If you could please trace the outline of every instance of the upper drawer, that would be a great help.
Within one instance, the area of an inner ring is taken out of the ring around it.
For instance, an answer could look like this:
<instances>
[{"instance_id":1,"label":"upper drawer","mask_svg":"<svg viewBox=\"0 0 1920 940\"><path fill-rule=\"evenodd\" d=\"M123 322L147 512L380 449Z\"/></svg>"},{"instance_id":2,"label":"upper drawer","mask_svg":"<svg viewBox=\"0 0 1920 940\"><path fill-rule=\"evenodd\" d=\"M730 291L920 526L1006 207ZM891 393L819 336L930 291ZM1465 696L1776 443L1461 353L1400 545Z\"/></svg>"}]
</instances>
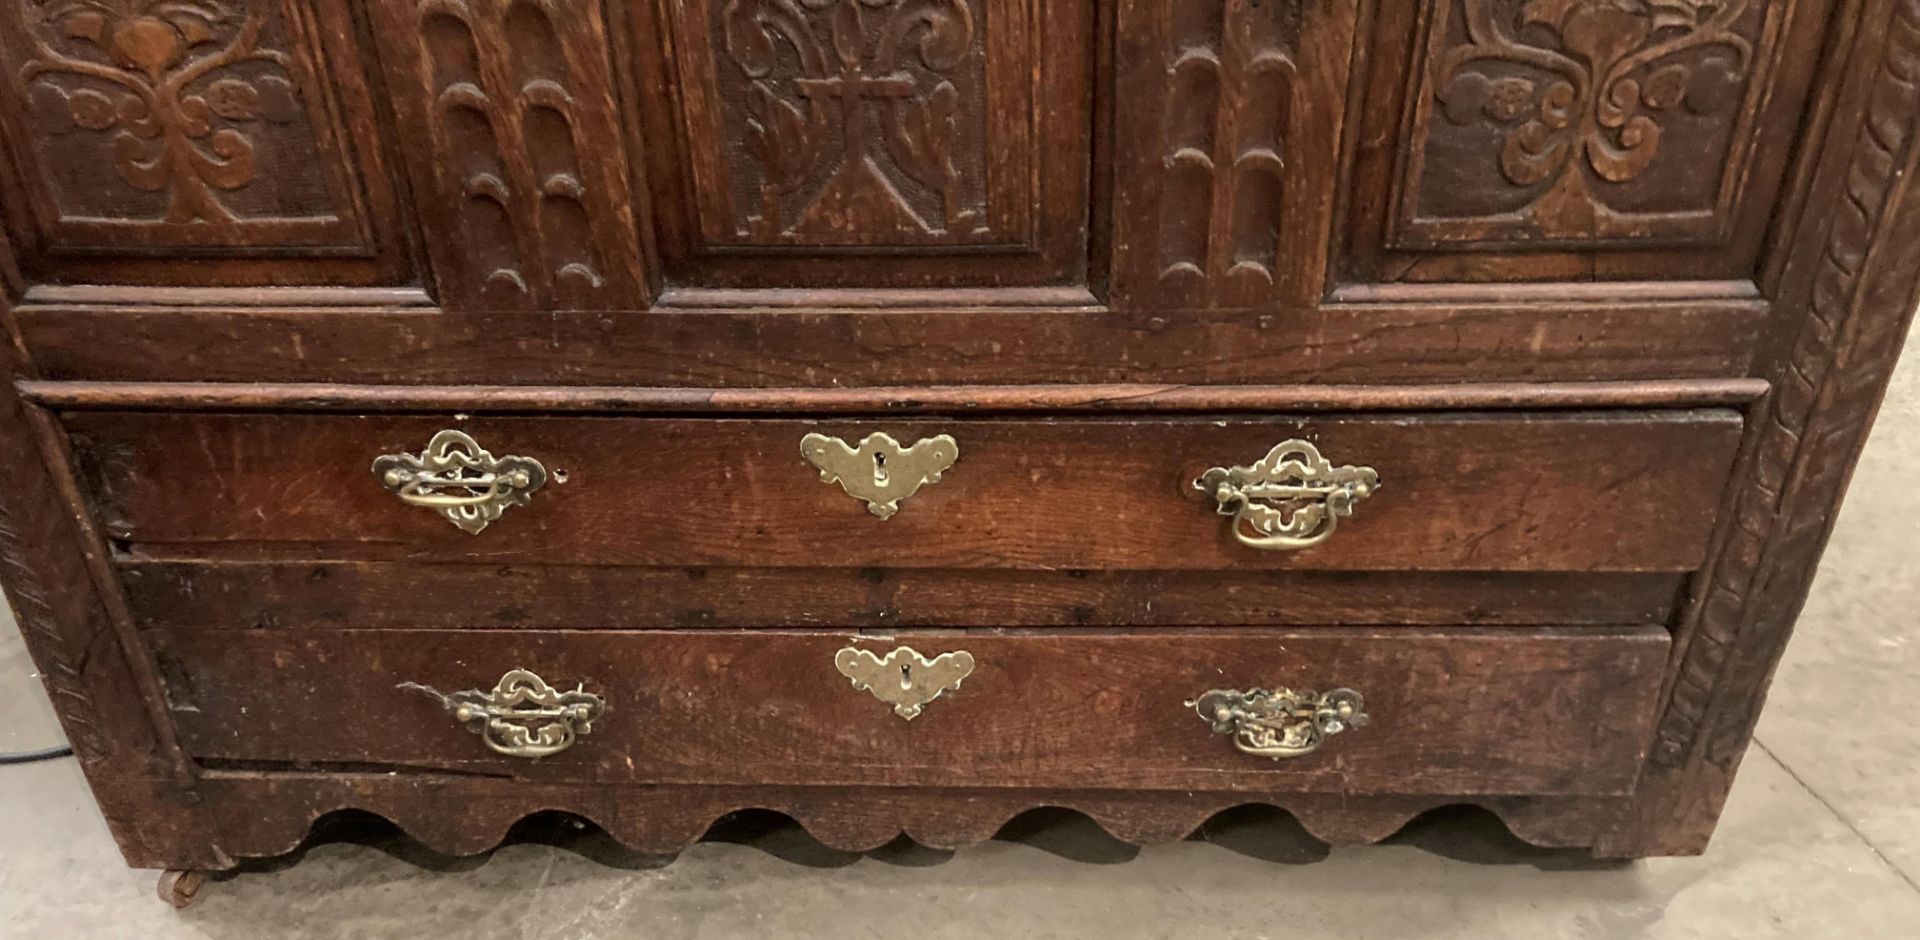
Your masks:
<instances>
[{"instance_id":1,"label":"upper drawer","mask_svg":"<svg viewBox=\"0 0 1920 940\"><path fill-rule=\"evenodd\" d=\"M758 420L75 413L66 418L108 534L136 556L168 558L368 559L704 566L1207 570L1285 566L1350 570L1523 571L1688 571L1702 561L1742 426L1734 411L1677 411L1299 418L978 420ZM1327 462L1320 467L1299 447L1256 465L1288 440L1310 441ZM440 512L451 500L472 516L464 532ZM411 485L463 471L469 488ZM874 432L889 434L913 452L887 447ZM489 512L480 503L489 492L503 501ZM418 460L437 436L440 452Z\"/></svg>"}]
</instances>

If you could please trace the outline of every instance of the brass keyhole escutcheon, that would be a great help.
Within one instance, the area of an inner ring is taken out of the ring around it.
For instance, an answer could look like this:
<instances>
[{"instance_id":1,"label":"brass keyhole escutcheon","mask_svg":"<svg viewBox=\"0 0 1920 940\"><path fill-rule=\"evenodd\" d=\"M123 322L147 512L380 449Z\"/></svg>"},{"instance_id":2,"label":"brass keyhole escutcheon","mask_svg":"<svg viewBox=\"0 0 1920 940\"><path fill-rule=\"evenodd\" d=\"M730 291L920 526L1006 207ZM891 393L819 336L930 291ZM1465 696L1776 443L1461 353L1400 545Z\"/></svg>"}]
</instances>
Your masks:
<instances>
[{"instance_id":1,"label":"brass keyhole escutcheon","mask_svg":"<svg viewBox=\"0 0 1920 940\"><path fill-rule=\"evenodd\" d=\"M929 660L911 648L902 646L881 657L869 651L851 647L839 650L835 657L835 668L850 680L855 689L869 692L881 701L894 706L894 713L909 721L919 716L928 704L948 691L956 690L975 667L974 657L968 651L955 651L941 654Z\"/></svg>"},{"instance_id":2,"label":"brass keyhole escutcheon","mask_svg":"<svg viewBox=\"0 0 1920 940\"><path fill-rule=\"evenodd\" d=\"M867 503L868 511L883 521L898 513L900 503L927 485L939 482L944 472L953 466L959 455L957 442L949 435L938 435L905 447L887 433L874 432L853 446L836 437L815 433L806 434L800 445L802 456L819 471L822 482L839 484L846 493Z\"/></svg>"}]
</instances>

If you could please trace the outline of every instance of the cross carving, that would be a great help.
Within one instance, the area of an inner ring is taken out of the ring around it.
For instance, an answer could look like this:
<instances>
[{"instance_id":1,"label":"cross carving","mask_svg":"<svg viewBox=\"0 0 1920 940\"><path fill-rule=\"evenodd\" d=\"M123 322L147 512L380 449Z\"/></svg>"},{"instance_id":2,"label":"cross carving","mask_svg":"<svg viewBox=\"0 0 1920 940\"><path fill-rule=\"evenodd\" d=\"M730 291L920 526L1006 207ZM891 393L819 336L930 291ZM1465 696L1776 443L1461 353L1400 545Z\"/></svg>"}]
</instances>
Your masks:
<instances>
[{"instance_id":1,"label":"cross carving","mask_svg":"<svg viewBox=\"0 0 1920 940\"><path fill-rule=\"evenodd\" d=\"M882 75L869 75L860 63L843 59L841 74L822 78L803 78L795 82L800 96L813 100L835 102L842 113L842 122L848 159L855 160L863 156L866 142L865 126L868 100L911 97L916 91L915 79L903 72L894 72Z\"/></svg>"}]
</instances>

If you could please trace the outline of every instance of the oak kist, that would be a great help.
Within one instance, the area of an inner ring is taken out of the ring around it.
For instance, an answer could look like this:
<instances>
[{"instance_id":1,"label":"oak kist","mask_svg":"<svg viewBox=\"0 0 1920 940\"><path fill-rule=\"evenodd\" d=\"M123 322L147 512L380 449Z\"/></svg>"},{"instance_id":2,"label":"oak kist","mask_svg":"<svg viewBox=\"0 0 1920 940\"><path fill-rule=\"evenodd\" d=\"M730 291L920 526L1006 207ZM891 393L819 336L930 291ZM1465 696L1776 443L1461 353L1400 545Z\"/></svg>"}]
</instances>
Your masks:
<instances>
[{"instance_id":1,"label":"oak kist","mask_svg":"<svg viewBox=\"0 0 1920 940\"><path fill-rule=\"evenodd\" d=\"M1376 841L1436 805L1486 805L1526 840L1629 857L1705 850L1920 291L1920 0L1664 3L838 0L804 3L133 2L107 6L0 1L0 316L8 332L0 397L0 575L59 716L130 865L173 870L162 891L184 903L207 872L290 851L325 812L369 810L442 852L483 852L529 812L571 811L639 850L673 851L739 807L779 809L835 847L974 842L1033 805L1074 807L1129 840L1180 839L1220 809L1271 802L1329 841Z\"/></svg>"}]
</instances>

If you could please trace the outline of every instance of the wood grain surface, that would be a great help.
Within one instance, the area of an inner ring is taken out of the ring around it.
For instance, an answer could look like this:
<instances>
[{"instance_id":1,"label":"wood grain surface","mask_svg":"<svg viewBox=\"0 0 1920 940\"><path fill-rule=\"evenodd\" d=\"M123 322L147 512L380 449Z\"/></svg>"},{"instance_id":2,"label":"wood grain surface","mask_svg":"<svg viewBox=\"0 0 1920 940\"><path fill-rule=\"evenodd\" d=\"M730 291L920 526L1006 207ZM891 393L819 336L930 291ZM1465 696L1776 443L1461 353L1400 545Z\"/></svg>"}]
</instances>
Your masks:
<instances>
[{"instance_id":1,"label":"wood grain surface","mask_svg":"<svg viewBox=\"0 0 1920 940\"><path fill-rule=\"evenodd\" d=\"M173 715L189 751L202 762L233 769L330 769L497 776L505 780L734 784L1072 787L1096 775L1104 788L1619 795L1635 777L1669 640L1659 628L1571 631L1246 631L1077 636L980 631L872 636L821 632L659 633L340 631L300 634L189 630L148 633L163 663ZM429 696L398 685L415 682L446 692L492 688L505 672L529 668L559 688L583 687L606 700L606 712L570 750L538 762L495 755ZM1281 762L1239 753L1184 704L1210 689L1351 687L1366 696L1370 725L1333 737L1313 756ZM850 645L883 655L902 644L929 656L966 649L978 664L962 684L909 722L835 670L835 652Z\"/></svg>"},{"instance_id":2,"label":"wood grain surface","mask_svg":"<svg viewBox=\"0 0 1920 940\"><path fill-rule=\"evenodd\" d=\"M1701 852L1720 813L1916 303L1920 237L1920 0L1722 0L1712 3L874 0L707 4L11 3L0 10L0 579L105 814L131 863L209 868L292 849L320 813L376 811L433 845L480 852L529 812L575 811L636 848L675 849L741 805L786 811L834 845L974 841L1034 805L1074 806L1128 839L1172 839L1239 802L1280 803L1329 840L1379 840L1420 811L1455 801L1490 807L1526 839L1620 856ZM1386 481L1321 548L1279 556L1240 547L1191 481L1208 467L1250 463L1292 436ZM497 680L502 658L618 692L607 726L555 763L503 770L426 700L392 696L402 676L463 688ZM1369 683L1378 721L1302 765L1249 767L1175 704L1207 675L1225 682ZM384 492L368 468L450 426L567 475L475 537ZM974 645L981 672L911 725L804 663L896 633ZM960 462L882 523L799 458L803 433L956 436Z\"/></svg>"},{"instance_id":3,"label":"wood grain surface","mask_svg":"<svg viewBox=\"0 0 1920 940\"><path fill-rule=\"evenodd\" d=\"M1709 410L1531 415L1184 420L826 421L187 415L76 413L67 417L108 533L135 556L171 559L390 560L455 562L803 567L1230 570L1244 568L1458 571L1682 571L1699 564L1742 425L1735 412ZM1378 469L1384 484L1326 545L1304 553L1262 552L1237 544L1211 501L1192 485L1209 467L1251 464L1288 438L1311 438L1335 464L1364 464ZM475 538L386 494L367 468L381 454L418 452L438 429L460 426L496 454L533 455L558 479ZM813 431L855 441L882 429L906 443L944 433L959 441L959 462L884 522L801 459L799 441Z\"/></svg>"}]
</instances>

